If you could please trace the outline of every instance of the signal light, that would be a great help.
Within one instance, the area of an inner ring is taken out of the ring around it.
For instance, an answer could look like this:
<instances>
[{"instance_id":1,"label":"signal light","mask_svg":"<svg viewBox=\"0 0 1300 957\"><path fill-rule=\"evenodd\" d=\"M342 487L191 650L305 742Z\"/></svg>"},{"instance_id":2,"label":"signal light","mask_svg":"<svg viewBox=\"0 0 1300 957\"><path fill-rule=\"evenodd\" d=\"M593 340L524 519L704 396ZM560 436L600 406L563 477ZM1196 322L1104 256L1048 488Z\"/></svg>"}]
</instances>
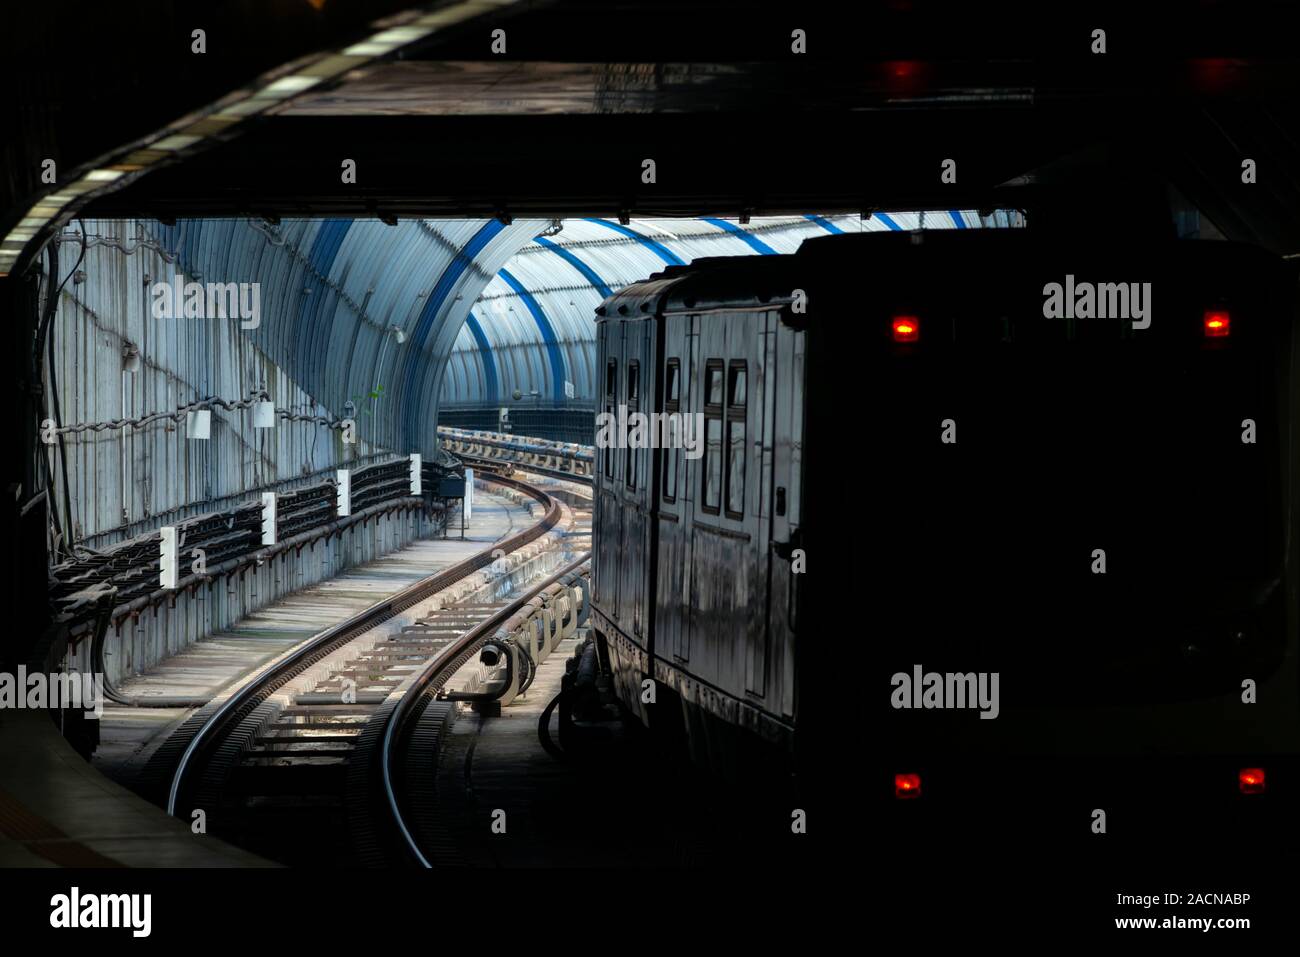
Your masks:
<instances>
[{"instance_id":1,"label":"signal light","mask_svg":"<svg viewBox=\"0 0 1300 957\"><path fill-rule=\"evenodd\" d=\"M1247 768L1239 770L1239 788L1242 794L1254 794L1265 793L1265 771L1260 768Z\"/></svg>"},{"instance_id":2,"label":"signal light","mask_svg":"<svg viewBox=\"0 0 1300 957\"><path fill-rule=\"evenodd\" d=\"M921 777L917 774L895 774L895 797L901 799L913 799L921 796Z\"/></svg>"},{"instance_id":3,"label":"signal light","mask_svg":"<svg viewBox=\"0 0 1300 957\"><path fill-rule=\"evenodd\" d=\"M1205 312L1203 323L1205 337L1210 338L1228 337L1230 333L1230 316L1228 312L1223 310L1210 310Z\"/></svg>"},{"instance_id":4,"label":"signal light","mask_svg":"<svg viewBox=\"0 0 1300 957\"><path fill-rule=\"evenodd\" d=\"M900 316L894 318L892 324L893 338L895 342L908 343L919 341L919 320L913 316Z\"/></svg>"}]
</instances>

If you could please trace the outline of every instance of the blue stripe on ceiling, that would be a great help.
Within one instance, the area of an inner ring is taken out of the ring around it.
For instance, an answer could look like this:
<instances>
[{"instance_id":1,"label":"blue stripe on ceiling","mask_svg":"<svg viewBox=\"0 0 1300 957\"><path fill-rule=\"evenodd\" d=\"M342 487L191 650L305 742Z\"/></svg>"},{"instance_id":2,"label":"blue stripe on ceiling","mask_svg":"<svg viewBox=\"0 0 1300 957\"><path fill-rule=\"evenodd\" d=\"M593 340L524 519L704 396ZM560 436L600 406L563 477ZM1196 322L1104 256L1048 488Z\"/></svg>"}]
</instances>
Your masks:
<instances>
[{"instance_id":1,"label":"blue stripe on ceiling","mask_svg":"<svg viewBox=\"0 0 1300 957\"><path fill-rule=\"evenodd\" d=\"M702 218L702 220L735 236L743 241L757 252L763 255L776 255L777 251L738 225L719 218Z\"/></svg>"},{"instance_id":2,"label":"blue stripe on ceiling","mask_svg":"<svg viewBox=\"0 0 1300 957\"><path fill-rule=\"evenodd\" d=\"M898 231L902 231L903 228L887 214L878 212L873 214L891 230Z\"/></svg>"},{"instance_id":3,"label":"blue stripe on ceiling","mask_svg":"<svg viewBox=\"0 0 1300 957\"><path fill-rule=\"evenodd\" d=\"M329 277L353 219L325 219L317 230L308 255L309 269L304 271L302 288L312 290L297 297L299 305L294 337L295 357L302 367L288 371L303 381L324 381L329 349L328 335L322 336L322 330L332 326L332 314L326 319L327 305L332 313L330 290L321 277Z\"/></svg>"},{"instance_id":4,"label":"blue stripe on ceiling","mask_svg":"<svg viewBox=\"0 0 1300 957\"><path fill-rule=\"evenodd\" d=\"M586 218L586 221L599 224L630 238L634 239L639 243L654 252L661 260L670 265L685 265L682 260L661 244L621 224L598 218Z\"/></svg>"},{"instance_id":5,"label":"blue stripe on ceiling","mask_svg":"<svg viewBox=\"0 0 1300 957\"><path fill-rule=\"evenodd\" d=\"M842 234L844 231L823 217L808 214L805 218L832 234Z\"/></svg>"},{"instance_id":6,"label":"blue stripe on ceiling","mask_svg":"<svg viewBox=\"0 0 1300 957\"><path fill-rule=\"evenodd\" d=\"M468 316L466 321L470 331L478 346L485 375L487 394L484 398L493 403L498 402L499 398L498 378L494 354L480 324L471 312Z\"/></svg>"},{"instance_id":7,"label":"blue stripe on ceiling","mask_svg":"<svg viewBox=\"0 0 1300 957\"><path fill-rule=\"evenodd\" d=\"M498 274L519 296L531 313L542 335L549 357L553 381L553 395L557 404L562 404L566 400L564 388L565 376L564 362L554 330L539 304L529 291L510 273L504 267Z\"/></svg>"},{"instance_id":8,"label":"blue stripe on ceiling","mask_svg":"<svg viewBox=\"0 0 1300 957\"><path fill-rule=\"evenodd\" d=\"M584 278L606 298L612 295L610 288L595 272L592 268L582 261L573 253L561 246L543 237L536 237L534 241L562 258L582 274Z\"/></svg>"},{"instance_id":9,"label":"blue stripe on ceiling","mask_svg":"<svg viewBox=\"0 0 1300 957\"><path fill-rule=\"evenodd\" d=\"M465 272L489 243L505 228L500 220L494 219L485 223L443 271L426 300L411 336L411 350L425 350L443 306ZM422 362L407 362L400 399L403 406L404 420L408 441L420 441L419 398L416 389L417 379L423 380L430 364Z\"/></svg>"}]
</instances>

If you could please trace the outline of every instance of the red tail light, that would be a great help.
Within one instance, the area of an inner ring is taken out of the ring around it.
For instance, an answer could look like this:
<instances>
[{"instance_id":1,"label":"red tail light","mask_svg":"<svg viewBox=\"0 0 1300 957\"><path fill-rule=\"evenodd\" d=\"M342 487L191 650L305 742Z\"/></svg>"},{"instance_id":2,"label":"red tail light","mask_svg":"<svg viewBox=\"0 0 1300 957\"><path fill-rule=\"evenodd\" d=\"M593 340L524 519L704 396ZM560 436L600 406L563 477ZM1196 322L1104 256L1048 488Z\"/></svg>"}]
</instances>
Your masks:
<instances>
[{"instance_id":1,"label":"red tail light","mask_svg":"<svg viewBox=\"0 0 1300 957\"><path fill-rule=\"evenodd\" d=\"M1230 333L1230 316L1228 312L1223 310L1211 310L1205 312L1203 323L1205 337L1210 338L1228 337Z\"/></svg>"},{"instance_id":2,"label":"red tail light","mask_svg":"<svg viewBox=\"0 0 1300 957\"><path fill-rule=\"evenodd\" d=\"M1265 771L1260 768L1247 768L1239 770L1239 788L1242 794L1254 794L1265 793Z\"/></svg>"},{"instance_id":3,"label":"red tail light","mask_svg":"<svg viewBox=\"0 0 1300 957\"><path fill-rule=\"evenodd\" d=\"M895 798L906 799L918 798L921 794L921 777L917 774L895 774Z\"/></svg>"},{"instance_id":4,"label":"red tail light","mask_svg":"<svg viewBox=\"0 0 1300 957\"><path fill-rule=\"evenodd\" d=\"M893 319L892 326L893 338L895 342L909 343L919 341L919 320L913 316L900 316Z\"/></svg>"}]
</instances>

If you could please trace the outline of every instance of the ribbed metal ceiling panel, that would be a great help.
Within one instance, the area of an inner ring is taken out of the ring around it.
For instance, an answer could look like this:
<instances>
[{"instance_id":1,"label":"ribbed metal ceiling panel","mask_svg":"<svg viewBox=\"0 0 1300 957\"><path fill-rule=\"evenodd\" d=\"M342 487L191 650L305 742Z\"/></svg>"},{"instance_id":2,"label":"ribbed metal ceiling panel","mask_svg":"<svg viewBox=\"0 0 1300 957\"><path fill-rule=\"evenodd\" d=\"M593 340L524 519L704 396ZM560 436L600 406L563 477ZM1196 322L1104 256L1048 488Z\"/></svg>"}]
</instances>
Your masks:
<instances>
[{"instance_id":1,"label":"ribbed metal ceiling panel","mask_svg":"<svg viewBox=\"0 0 1300 957\"><path fill-rule=\"evenodd\" d=\"M255 220L190 220L171 225L142 223L177 260L175 266L188 280L259 283L262 323L247 335L310 399L342 417L352 408L365 441L391 450L431 452L439 404L495 403L536 391L538 404L564 402L570 385L576 401L591 401L594 389L594 309L607 294L672 264L702 257L791 253L807 238L834 232L923 228L974 228L1007 223L968 212L878 213L865 221L856 216L800 216L757 218L744 225L721 219L611 221L593 218L562 221L408 220L390 226L375 220L327 219L286 220L275 225Z\"/></svg>"},{"instance_id":2,"label":"ribbed metal ceiling panel","mask_svg":"<svg viewBox=\"0 0 1300 957\"><path fill-rule=\"evenodd\" d=\"M600 219L567 219L522 246L503 266L513 284L499 275L485 286L474 308L478 329L460 328L449 361L450 373L444 383L441 404L457 406L508 403L516 391L541 403L560 401L564 393L556 369L574 386L574 401L591 402L594 396L594 310L608 294L675 263L687 263L705 256L792 254L806 238L828 234L867 231L1003 227L1013 224L1003 211L984 217L973 211L924 212L878 213L865 221L856 215L755 218L745 225L722 219L631 220L627 225ZM547 322L528 321L540 311Z\"/></svg>"},{"instance_id":3,"label":"ribbed metal ceiling panel","mask_svg":"<svg viewBox=\"0 0 1300 957\"><path fill-rule=\"evenodd\" d=\"M177 266L188 280L259 283L263 323L248 332L253 341L311 397L341 417L352 402L361 432L369 440L394 450L432 452L437 400L448 354L478 294L517 249L546 227L544 221L520 221L507 226L495 220L404 221L392 226L373 220L287 220L275 226L252 220L191 220L171 226L147 223L164 247L178 256Z\"/></svg>"}]
</instances>

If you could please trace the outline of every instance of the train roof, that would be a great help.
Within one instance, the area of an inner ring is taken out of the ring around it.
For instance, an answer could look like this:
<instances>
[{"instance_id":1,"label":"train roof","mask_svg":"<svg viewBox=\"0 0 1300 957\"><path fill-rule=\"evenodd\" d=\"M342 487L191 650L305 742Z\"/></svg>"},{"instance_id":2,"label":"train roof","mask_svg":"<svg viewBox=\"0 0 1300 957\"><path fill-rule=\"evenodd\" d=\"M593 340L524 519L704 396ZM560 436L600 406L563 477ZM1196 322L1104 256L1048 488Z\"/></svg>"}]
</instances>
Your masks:
<instances>
[{"instance_id":1,"label":"train roof","mask_svg":"<svg viewBox=\"0 0 1300 957\"><path fill-rule=\"evenodd\" d=\"M862 256L890 250L899 252L920 242L949 249L964 243L968 249L972 238L968 231L874 232L825 236L805 240L794 254L702 257L687 265L670 266L642 281L628 285L604 300L596 310L598 320L648 318L656 314L706 310L713 308L764 308L791 302L794 290L806 282L809 269L856 269ZM981 242L995 235L1024 234L1023 230L979 230ZM1008 241L1013 244L1024 240L1018 236Z\"/></svg>"},{"instance_id":2,"label":"train roof","mask_svg":"<svg viewBox=\"0 0 1300 957\"><path fill-rule=\"evenodd\" d=\"M742 255L726 257L701 257L688 265L670 266L645 280L625 287L607 298L596 310L597 318L648 318L660 312L697 311L715 306L763 308L791 302L794 255L759 256Z\"/></svg>"},{"instance_id":3,"label":"train roof","mask_svg":"<svg viewBox=\"0 0 1300 957\"><path fill-rule=\"evenodd\" d=\"M920 260L925 268L949 274L989 268L989 264L1019 264L1028 284L1044 269L1069 271L1069 263L1095 264L1140 251L1151 264L1153 278L1162 266L1197 275L1205 263L1222 270L1231 262L1241 269L1284 268L1295 274L1296 263L1284 264L1279 257L1253 245L1219 240L1199 240L1117 234L1100 246L1092 236L1052 234L1046 243L1043 235L1028 229L986 229L974 230L883 231L815 237L805 240L794 254L711 257L665 269L608 297L596 311L598 320L648 318L657 314L706 311L712 308L766 308L791 302L795 289L805 289L824 278L837 286L868 282L871 271L891 277L905 257ZM911 254L919 246L922 257Z\"/></svg>"}]
</instances>

